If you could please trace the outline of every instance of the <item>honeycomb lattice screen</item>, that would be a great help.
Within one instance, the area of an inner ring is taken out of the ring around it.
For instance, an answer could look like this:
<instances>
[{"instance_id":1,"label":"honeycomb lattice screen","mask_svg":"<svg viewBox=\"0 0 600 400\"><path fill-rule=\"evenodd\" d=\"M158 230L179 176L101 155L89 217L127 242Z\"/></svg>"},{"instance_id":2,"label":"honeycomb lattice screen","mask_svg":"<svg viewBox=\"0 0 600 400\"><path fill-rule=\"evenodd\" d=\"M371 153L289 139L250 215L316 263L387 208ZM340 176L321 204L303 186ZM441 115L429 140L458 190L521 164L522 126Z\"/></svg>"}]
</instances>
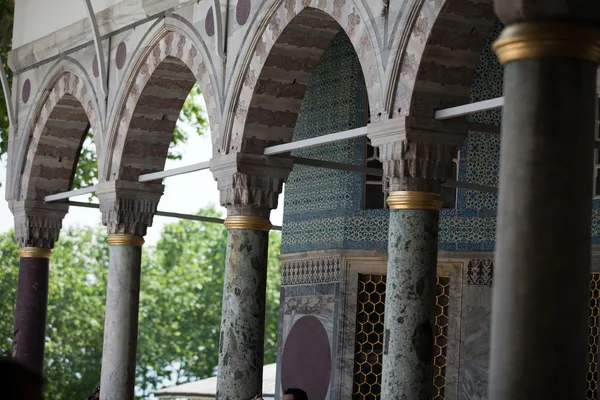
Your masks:
<instances>
[{"instance_id":1,"label":"honeycomb lattice screen","mask_svg":"<svg viewBox=\"0 0 600 400\"><path fill-rule=\"evenodd\" d=\"M443 400L445 393L445 382L447 358L448 329L449 315L449 300L450 278L443 276L437 276L436 299L435 333L434 348L434 380L433 378L434 391L433 400Z\"/></svg>"},{"instance_id":2,"label":"honeycomb lattice screen","mask_svg":"<svg viewBox=\"0 0 600 400\"><path fill-rule=\"evenodd\" d=\"M380 399L381 388L385 298L386 276L380 274L376 275L359 275L356 340L355 349L355 371L353 393L353 400L376 400ZM443 400L444 396L448 326L449 285L450 277L438 277L436 292L435 342L434 357L434 400Z\"/></svg>"},{"instance_id":3,"label":"honeycomb lattice screen","mask_svg":"<svg viewBox=\"0 0 600 400\"><path fill-rule=\"evenodd\" d=\"M588 343L589 345L587 382L588 386L586 400L598 400L598 350L599 346L598 335L598 326L600 315L600 273L595 272L591 274L590 287L590 298L589 331Z\"/></svg>"},{"instance_id":4,"label":"honeycomb lattice screen","mask_svg":"<svg viewBox=\"0 0 600 400\"><path fill-rule=\"evenodd\" d=\"M386 275L359 275L356 340L355 347L355 370L353 394L353 399L375 400L380 398L381 387L384 321L384 305L385 297Z\"/></svg>"}]
</instances>

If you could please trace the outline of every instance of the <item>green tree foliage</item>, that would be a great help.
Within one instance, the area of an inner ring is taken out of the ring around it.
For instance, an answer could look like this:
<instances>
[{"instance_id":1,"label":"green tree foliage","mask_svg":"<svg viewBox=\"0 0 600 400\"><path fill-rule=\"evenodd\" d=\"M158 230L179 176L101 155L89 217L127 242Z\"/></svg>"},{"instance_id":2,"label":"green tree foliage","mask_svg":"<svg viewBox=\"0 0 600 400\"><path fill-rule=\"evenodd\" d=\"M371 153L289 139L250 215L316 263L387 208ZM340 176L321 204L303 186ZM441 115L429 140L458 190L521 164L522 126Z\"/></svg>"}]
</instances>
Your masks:
<instances>
[{"instance_id":1,"label":"green tree foliage","mask_svg":"<svg viewBox=\"0 0 600 400\"><path fill-rule=\"evenodd\" d=\"M10 69L7 64L7 55L11 48L14 7L14 0L0 0L0 60L3 64L4 68L8 75L9 84L12 84L12 76L10 72ZM0 157L7 152L9 125L8 114L3 91L0 91Z\"/></svg>"},{"instance_id":2,"label":"green tree foliage","mask_svg":"<svg viewBox=\"0 0 600 400\"><path fill-rule=\"evenodd\" d=\"M212 376L218 361L218 346L227 233L222 226L183 220L166 226L156 248L144 247L140 301L140 319L136 382L138 398L147 398L152 391L167 384L176 384ZM102 348L108 252L104 230L99 228L64 229L54 251L51 264L46 355L47 398L55 400L85 399L99 382ZM0 235L0 356L9 356L12 351L12 336L18 267L17 247L12 232ZM265 339L265 363L275 363L280 280L278 260L280 233L272 233L270 237L268 270L269 278L267 290L267 321ZM219 217L219 213L212 208L200 211L202 215Z\"/></svg>"}]
</instances>

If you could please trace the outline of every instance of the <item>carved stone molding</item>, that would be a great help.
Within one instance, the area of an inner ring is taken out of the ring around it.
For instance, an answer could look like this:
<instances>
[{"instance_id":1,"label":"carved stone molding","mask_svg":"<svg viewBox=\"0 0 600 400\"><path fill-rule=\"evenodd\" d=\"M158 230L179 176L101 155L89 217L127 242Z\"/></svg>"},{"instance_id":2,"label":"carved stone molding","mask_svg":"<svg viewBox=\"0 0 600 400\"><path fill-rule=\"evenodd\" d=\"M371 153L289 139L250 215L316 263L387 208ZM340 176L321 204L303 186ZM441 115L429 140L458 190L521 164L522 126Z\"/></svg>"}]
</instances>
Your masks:
<instances>
[{"instance_id":1,"label":"carved stone molding","mask_svg":"<svg viewBox=\"0 0 600 400\"><path fill-rule=\"evenodd\" d=\"M56 203L48 204L42 201L28 200L22 201L14 201L9 203L10 208L14 216L15 221L15 236L20 247L26 247L45 248L52 249L59 236L60 230L62 226L62 221L68 210L68 204L64 203Z\"/></svg>"},{"instance_id":2,"label":"carved stone molding","mask_svg":"<svg viewBox=\"0 0 600 400\"><path fill-rule=\"evenodd\" d=\"M163 184L150 184L122 181L107 181L97 185L96 192L98 196L102 215L102 222L107 228L109 234L126 234L144 236L148 227L152 226L153 218L157 210L157 206L164 190Z\"/></svg>"},{"instance_id":3,"label":"carved stone molding","mask_svg":"<svg viewBox=\"0 0 600 400\"><path fill-rule=\"evenodd\" d=\"M271 210L277 208L278 197L282 190L282 186L292 169L293 162L289 159L242 153L234 153L213 158L210 162L210 167L220 192L220 202L222 206L227 208L229 216L242 215L248 215L259 216L268 218Z\"/></svg>"},{"instance_id":4,"label":"carved stone molding","mask_svg":"<svg viewBox=\"0 0 600 400\"><path fill-rule=\"evenodd\" d=\"M326 255L319 257L291 260L282 262L281 275L281 286L304 284L330 282L339 281L341 268L342 256L338 255Z\"/></svg>"},{"instance_id":5,"label":"carved stone molding","mask_svg":"<svg viewBox=\"0 0 600 400\"><path fill-rule=\"evenodd\" d=\"M492 286L493 282L494 262L490 259L470 259L467 264L466 279L467 284L473 285L488 286Z\"/></svg>"},{"instance_id":6,"label":"carved stone molding","mask_svg":"<svg viewBox=\"0 0 600 400\"><path fill-rule=\"evenodd\" d=\"M394 119L387 119L368 126L368 135L373 146L379 149L379 158L383 166L383 190L387 192L408 190L413 191L421 191L438 193L443 182L452 177L453 158L467 136L468 128L466 124L458 123L448 123L440 121L405 117Z\"/></svg>"}]
</instances>

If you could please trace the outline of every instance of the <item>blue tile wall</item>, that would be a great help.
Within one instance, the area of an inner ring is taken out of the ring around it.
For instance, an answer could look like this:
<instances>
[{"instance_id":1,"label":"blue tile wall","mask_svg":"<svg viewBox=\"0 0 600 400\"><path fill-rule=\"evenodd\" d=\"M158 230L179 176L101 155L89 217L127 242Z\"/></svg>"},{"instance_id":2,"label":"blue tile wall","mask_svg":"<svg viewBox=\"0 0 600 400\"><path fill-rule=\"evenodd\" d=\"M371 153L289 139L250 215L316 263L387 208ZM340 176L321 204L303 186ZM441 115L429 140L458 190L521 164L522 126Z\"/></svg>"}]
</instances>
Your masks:
<instances>
[{"instance_id":1,"label":"blue tile wall","mask_svg":"<svg viewBox=\"0 0 600 400\"><path fill-rule=\"evenodd\" d=\"M358 173L330 170L297 165L289 176L285 190L283 232L281 253L340 248L387 248L388 213L384 210L361 210L362 175ZM293 140L300 140L363 126L367 124L367 99L365 84L360 65L349 38L342 32L333 39L313 74L299 113ZM292 156L332 161L355 165L363 165L364 139L356 139L293 152Z\"/></svg>"},{"instance_id":2,"label":"blue tile wall","mask_svg":"<svg viewBox=\"0 0 600 400\"><path fill-rule=\"evenodd\" d=\"M320 169L296 165L286 184L283 228L282 253L341 248L364 248L387 249L388 210L361 210L362 176L357 173ZM350 41L344 33L340 33L326 51L312 77L299 114L294 135L294 141L367 125L366 112L367 102L365 86L359 63ZM497 196L492 194L459 189L457 209L442 209L440 217L439 250L492 251L495 246ZM459 181L498 186L500 136L496 134L471 132L461 151ZM472 102L502 96L503 71L490 46L502 29L502 25L498 23L491 34L475 75L472 90ZM363 164L364 140L358 139L294 152L294 156L326 160L358 165ZM470 116L471 121L496 125L500 124L501 110L492 110ZM600 223L593 236L600 238Z\"/></svg>"}]
</instances>

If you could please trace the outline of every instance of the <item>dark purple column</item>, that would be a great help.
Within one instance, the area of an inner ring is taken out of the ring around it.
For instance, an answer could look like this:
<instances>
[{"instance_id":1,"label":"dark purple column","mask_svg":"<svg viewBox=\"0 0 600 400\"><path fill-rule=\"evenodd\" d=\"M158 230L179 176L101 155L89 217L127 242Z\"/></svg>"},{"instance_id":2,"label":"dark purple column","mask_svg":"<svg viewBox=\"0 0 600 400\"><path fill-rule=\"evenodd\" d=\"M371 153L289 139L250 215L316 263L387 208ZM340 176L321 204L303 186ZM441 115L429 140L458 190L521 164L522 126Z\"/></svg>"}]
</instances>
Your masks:
<instances>
[{"instance_id":1,"label":"dark purple column","mask_svg":"<svg viewBox=\"0 0 600 400\"><path fill-rule=\"evenodd\" d=\"M28 248L22 248L20 262L15 318L13 353L13 358L22 365L41 376L43 376L47 302L48 304L49 261L50 249Z\"/></svg>"}]
</instances>

